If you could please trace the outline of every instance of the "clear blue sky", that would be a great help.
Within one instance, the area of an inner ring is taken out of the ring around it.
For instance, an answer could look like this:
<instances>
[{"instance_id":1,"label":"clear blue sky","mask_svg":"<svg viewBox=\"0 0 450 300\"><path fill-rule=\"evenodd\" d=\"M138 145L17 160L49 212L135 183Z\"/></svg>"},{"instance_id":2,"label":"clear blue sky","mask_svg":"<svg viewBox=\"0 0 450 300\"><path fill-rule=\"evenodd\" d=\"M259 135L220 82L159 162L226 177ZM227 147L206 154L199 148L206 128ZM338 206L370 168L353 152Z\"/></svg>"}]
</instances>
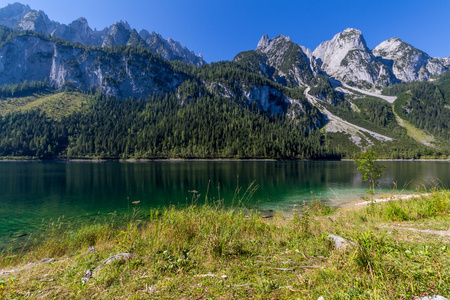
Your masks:
<instances>
[{"instance_id":1,"label":"clear blue sky","mask_svg":"<svg viewBox=\"0 0 450 300\"><path fill-rule=\"evenodd\" d=\"M127 20L132 28L145 29L159 33L165 38L173 38L197 54L202 53L206 61L230 60L241 51L255 49L261 35L268 34L270 38L282 34L289 36L294 42L313 50L323 41L331 39L335 34L349 27L357 28L362 31L370 49L385 40L395 36L436 58L450 56L450 0L444 0L348 0L308 0L190 0L135 0L129 1L107 0L22 0L21 3L30 5L32 9L44 10L50 19L66 24L82 16L86 18L92 28L102 29L120 20ZM0 8L16 1L0 0Z\"/></svg>"}]
</instances>

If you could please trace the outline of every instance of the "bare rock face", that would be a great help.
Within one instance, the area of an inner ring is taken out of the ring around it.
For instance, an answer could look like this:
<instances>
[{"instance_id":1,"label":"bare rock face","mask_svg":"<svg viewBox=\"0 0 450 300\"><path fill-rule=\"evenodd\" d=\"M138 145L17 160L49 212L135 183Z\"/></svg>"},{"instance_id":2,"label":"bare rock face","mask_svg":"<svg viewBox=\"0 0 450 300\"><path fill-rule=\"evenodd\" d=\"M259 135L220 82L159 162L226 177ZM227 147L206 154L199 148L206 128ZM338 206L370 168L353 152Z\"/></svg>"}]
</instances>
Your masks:
<instances>
[{"instance_id":1,"label":"bare rock face","mask_svg":"<svg viewBox=\"0 0 450 300\"><path fill-rule=\"evenodd\" d=\"M153 93L158 93L176 88L184 79L183 75L174 73L166 62L155 56L149 57L136 54L124 54L117 52L107 54L104 50L89 49L73 46L58 44L40 37L30 36L19 36L6 43L0 51L0 84L10 83L19 83L25 80L32 81L43 81L48 78L54 87L61 87L68 84L86 91L92 87L101 89L105 94L121 98L128 97L145 97Z\"/></svg>"},{"instance_id":2,"label":"bare rock face","mask_svg":"<svg viewBox=\"0 0 450 300\"><path fill-rule=\"evenodd\" d=\"M374 56L367 46L361 31L351 28L349 28L334 36L332 40L321 43L313 52L313 56L317 59L322 70L325 71L328 75L352 85L364 88L371 88L372 86L381 87L393 83L397 81L387 66L378 60Z\"/></svg>"},{"instance_id":3,"label":"bare rock face","mask_svg":"<svg viewBox=\"0 0 450 300\"><path fill-rule=\"evenodd\" d=\"M125 27L123 23L119 22L116 22L112 27L109 33L105 38L102 43L102 47L108 47L122 45L126 45L130 37L130 31Z\"/></svg>"},{"instance_id":4,"label":"bare rock face","mask_svg":"<svg viewBox=\"0 0 450 300\"><path fill-rule=\"evenodd\" d=\"M433 75L438 75L444 72L447 68L445 62L437 58L432 58L424 52L415 48L396 37L395 37L381 43L376 47L372 51L374 55L382 58L386 65L390 66L393 73L399 80L409 82L419 80L428 80Z\"/></svg>"},{"instance_id":5,"label":"bare rock face","mask_svg":"<svg viewBox=\"0 0 450 300\"><path fill-rule=\"evenodd\" d=\"M322 60L322 69L332 74L333 73L339 71L341 68L341 63L344 58L348 55L348 52L358 50L364 52L370 52L362 35L361 31L352 28L348 28L342 32L335 35L332 40L327 41L323 42L313 51L313 55L318 59Z\"/></svg>"},{"instance_id":6,"label":"bare rock face","mask_svg":"<svg viewBox=\"0 0 450 300\"><path fill-rule=\"evenodd\" d=\"M15 3L0 9L0 25L2 25L20 30L30 30L39 33L59 37L69 42L78 43L88 46L98 46L109 47L121 45L125 45L150 49L155 53L160 55L164 58L170 60L178 60L199 66L206 63L201 55L196 55L178 42L171 39L166 40L161 37L161 41L156 41L157 45L150 45L145 41L150 37L144 37L135 30L125 21L120 21L99 31L89 28L88 21L84 18L80 18L67 25L50 20L46 14L42 11L32 10L29 6ZM149 31L142 30L144 33Z\"/></svg>"},{"instance_id":7,"label":"bare rock face","mask_svg":"<svg viewBox=\"0 0 450 300\"><path fill-rule=\"evenodd\" d=\"M0 25L6 26L11 28L15 26L27 13L31 11L31 8L27 5L23 5L17 2L13 4L9 4L5 7L1 9L0 10Z\"/></svg>"},{"instance_id":8,"label":"bare rock face","mask_svg":"<svg viewBox=\"0 0 450 300\"><path fill-rule=\"evenodd\" d=\"M315 73L312 67L311 57L306 54L309 50L292 42L290 38L283 35L271 39L265 34L259 42L255 51L250 51L239 53L234 59L235 62L239 62L248 67L274 81L287 86L305 86L311 81Z\"/></svg>"},{"instance_id":9,"label":"bare rock face","mask_svg":"<svg viewBox=\"0 0 450 300\"><path fill-rule=\"evenodd\" d=\"M29 30L44 34L49 34L58 27L59 23L51 21L45 13L41 11L31 10L13 27L20 30Z\"/></svg>"},{"instance_id":10,"label":"bare rock face","mask_svg":"<svg viewBox=\"0 0 450 300\"><path fill-rule=\"evenodd\" d=\"M106 35L106 30L100 32L94 31L89 27L88 22L85 18L79 18L68 25L61 25L56 28L51 34L52 36L56 36L68 41L85 45L90 46L101 46L104 39Z\"/></svg>"},{"instance_id":11,"label":"bare rock face","mask_svg":"<svg viewBox=\"0 0 450 300\"><path fill-rule=\"evenodd\" d=\"M146 30L141 30L139 33L140 37L146 42L150 50L154 53L156 53L165 59L170 60L177 60L193 64L199 66L206 64L201 55L197 56L191 51L190 51L184 46L170 38L166 40L159 34L154 32L150 33Z\"/></svg>"}]
</instances>

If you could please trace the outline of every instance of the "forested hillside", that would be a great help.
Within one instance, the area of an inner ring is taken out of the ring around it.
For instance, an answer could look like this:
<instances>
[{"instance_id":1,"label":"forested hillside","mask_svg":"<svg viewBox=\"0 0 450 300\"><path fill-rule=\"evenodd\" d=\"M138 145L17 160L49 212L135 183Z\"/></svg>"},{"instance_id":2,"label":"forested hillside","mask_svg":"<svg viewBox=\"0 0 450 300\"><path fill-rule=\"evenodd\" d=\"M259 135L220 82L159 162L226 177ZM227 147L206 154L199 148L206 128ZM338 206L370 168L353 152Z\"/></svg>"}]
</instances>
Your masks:
<instances>
[{"instance_id":1,"label":"forested hillside","mask_svg":"<svg viewBox=\"0 0 450 300\"><path fill-rule=\"evenodd\" d=\"M344 154L351 151L351 147L346 150L332 142L334 134L329 135L327 141L318 130L307 130L303 124L292 120L290 116L262 113L257 107L251 106L243 107L216 96L206 95L200 98L193 98L187 103L181 103L175 94L160 95L144 100L127 99L121 100L104 97L98 94L91 94L89 98L89 108L64 117L58 121L48 118L47 113L38 109L21 112L10 113L0 118L0 156L23 156L47 158L234 158L266 158L289 159L324 158L339 158Z\"/></svg>"},{"instance_id":2,"label":"forested hillside","mask_svg":"<svg viewBox=\"0 0 450 300\"><path fill-rule=\"evenodd\" d=\"M386 88L384 92L391 95L397 95L398 97L394 104L395 110L397 114L415 126L428 132L433 135L442 139L448 141L450 137L450 72L446 71L438 80L431 82L419 82L394 85Z\"/></svg>"},{"instance_id":3,"label":"forested hillside","mask_svg":"<svg viewBox=\"0 0 450 300\"><path fill-rule=\"evenodd\" d=\"M45 50L45 55L39 52L29 57L30 51L23 51L31 68L35 62L56 60L52 48L67 56L67 60L56 66L66 71L49 76L34 70L30 76L42 79L15 81L0 86L0 157L51 158L250 158L273 159L333 159L350 158L362 149L374 147L386 158L443 158L448 156L450 108L450 76L447 72L433 82L402 83L389 86L384 93L399 96L393 106L383 99L348 89L339 89L332 84L328 75L306 66L310 58L288 38L281 36L275 40L264 40L259 50L243 53L235 61L214 63L198 66L177 61L168 61L142 47L125 46L93 47L71 43L58 38L27 31L15 31L3 26L0 30L0 50L7 54L18 44L31 42ZM396 114L416 127L428 132L436 138L436 143L429 145L413 139L397 119ZM327 126L333 120L333 124L349 122L338 130ZM2 67L15 74L6 61ZM2 74L4 81L8 82L9 75ZM289 49L281 55L279 49ZM264 62L264 73L259 62Z\"/></svg>"}]
</instances>

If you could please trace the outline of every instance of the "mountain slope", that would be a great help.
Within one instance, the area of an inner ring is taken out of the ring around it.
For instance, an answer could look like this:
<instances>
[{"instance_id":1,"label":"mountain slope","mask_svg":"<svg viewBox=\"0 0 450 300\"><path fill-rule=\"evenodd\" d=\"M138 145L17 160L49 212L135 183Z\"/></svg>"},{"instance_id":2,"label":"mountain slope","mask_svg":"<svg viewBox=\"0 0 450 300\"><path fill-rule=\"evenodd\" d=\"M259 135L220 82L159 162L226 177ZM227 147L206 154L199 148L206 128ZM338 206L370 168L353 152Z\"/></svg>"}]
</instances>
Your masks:
<instances>
[{"instance_id":1,"label":"mountain slope","mask_svg":"<svg viewBox=\"0 0 450 300\"><path fill-rule=\"evenodd\" d=\"M19 83L25 80L30 81L41 81L48 80L51 85L58 88L69 85L85 91L96 87L105 94L122 98L127 97L145 97L150 94L170 91L175 88L185 79L185 75L173 72L172 67L167 62L155 55L145 50L139 51L132 48L115 48L98 50L94 48L82 47L53 40L37 34L19 34L5 42L0 51L0 84L8 84Z\"/></svg>"},{"instance_id":2,"label":"mountain slope","mask_svg":"<svg viewBox=\"0 0 450 300\"><path fill-rule=\"evenodd\" d=\"M307 158L351 156L353 152L369 146L383 150L387 157L393 148L394 158L449 153L442 147L430 148L415 142L399 124L404 120L435 137L436 145L449 139L447 126L450 89L448 75L433 83L396 83L403 81L433 79L448 68L448 59L431 58L423 52L397 39L391 39L370 51L360 30L348 29L320 45L312 52L282 35L270 39L267 35L263 36L254 50L239 53L232 62L203 64L203 60L177 42L144 30L138 32L123 20L100 31L92 30L83 17L67 25L52 22L43 12L32 10L26 6L16 4L0 10L0 24L13 24L13 28L0 27L0 105L3 155L28 155L40 157L213 157ZM387 86L399 98L378 95L373 89ZM74 90L88 95L86 101L76 101L67 93ZM52 95L44 97L39 94L45 88L53 89ZM16 134L21 122L26 124L27 130ZM32 128L32 121L37 122L39 131ZM401 119L396 119L391 102ZM71 127L70 134L64 131Z\"/></svg>"}]
</instances>

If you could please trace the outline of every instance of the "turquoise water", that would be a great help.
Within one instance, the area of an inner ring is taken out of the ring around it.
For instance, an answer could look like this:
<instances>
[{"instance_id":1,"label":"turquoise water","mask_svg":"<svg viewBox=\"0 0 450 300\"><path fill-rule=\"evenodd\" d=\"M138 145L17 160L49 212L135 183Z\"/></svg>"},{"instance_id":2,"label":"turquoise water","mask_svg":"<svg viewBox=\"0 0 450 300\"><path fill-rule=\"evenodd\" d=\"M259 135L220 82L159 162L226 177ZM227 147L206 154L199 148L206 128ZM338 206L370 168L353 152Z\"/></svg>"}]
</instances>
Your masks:
<instances>
[{"instance_id":1,"label":"turquoise water","mask_svg":"<svg viewBox=\"0 0 450 300\"><path fill-rule=\"evenodd\" d=\"M335 206L358 200L364 195L368 184L362 182L354 162L312 161L289 161L283 162L267 161L156 161L154 162L0 162L0 249L6 247L13 240L29 240L33 233L50 224L59 222L84 222L130 212L139 207L143 216L150 208L172 205L184 205L194 203L204 203L206 194L208 201L223 201L225 205L236 204L240 198L247 207L262 209L290 209L295 204L300 204L313 198L319 198ZM431 187L440 182L441 186L450 187L450 162L418 162L406 161L404 162L384 162L387 166L380 183L381 192L390 191L396 185L398 190L409 192L426 187ZM244 195L249 186L258 188L250 199Z\"/></svg>"}]
</instances>

